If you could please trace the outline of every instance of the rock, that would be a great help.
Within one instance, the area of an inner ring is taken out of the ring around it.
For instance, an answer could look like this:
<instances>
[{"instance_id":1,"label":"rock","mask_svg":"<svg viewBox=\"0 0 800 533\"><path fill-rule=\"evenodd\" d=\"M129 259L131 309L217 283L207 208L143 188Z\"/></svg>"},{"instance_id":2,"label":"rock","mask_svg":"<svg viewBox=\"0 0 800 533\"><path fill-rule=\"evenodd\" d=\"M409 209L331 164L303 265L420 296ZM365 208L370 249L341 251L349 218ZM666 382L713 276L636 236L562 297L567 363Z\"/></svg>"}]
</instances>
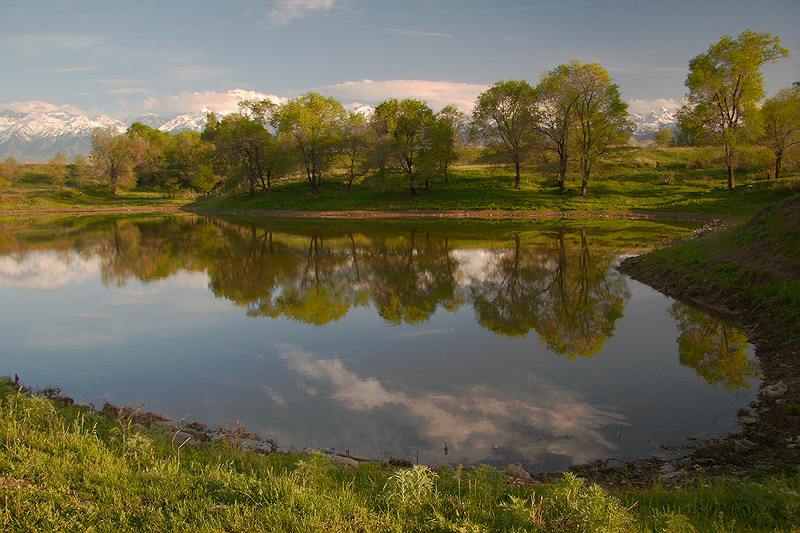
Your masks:
<instances>
[{"instance_id":1,"label":"rock","mask_svg":"<svg viewBox=\"0 0 800 533\"><path fill-rule=\"evenodd\" d=\"M738 453L743 453L754 449L758 446L755 443L747 439L736 439L733 443L734 450Z\"/></svg>"},{"instance_id":2,"label":"rock","mask_svg":"<svg viewBox=\"0 0 800 533\"><path fill-rule=\"evenodd\" d=\"M660 467L659 471L663 474L669 474L673 473L675 469L674 468L670 463L665 463Z\"/></svg>"},{"instance_id":3,"label":"rock","mask_svg":"<svg viewBox=\"0 0 800 533\"><path fill-rule=\"evenodd\" d=\"M410 468L414 465L411 461L401 458L393 458L388 459L387 464L390 466L398 468Z\"/></svg>"},{"instance_id":4,"label":"rock","mask_svg":"<svg viewBox=\"0 0 800 533\"><path fill-rule=\"evenodd\" d=\"M662 474L659 478L664 481L669 481L677 479L683 476L684 472L681 470L676 470L678 471L671 472L667 474Z\"/></svg>"},{"instance_id":5,"label":"rock","mask_svg":"<svg viewBox=\"0 0 800 533\"><path fill-rule=\"evenodd\" d=\"M349 457L333 454L329 454L328 456L331 461L336 464L350 468L357 468L360 463L356 460Z\"/></svg>"},{"instance_id":6,"label":"rock","mask_svg":"<svg viewBox=\"0 0 800 533\"><path fill-rule=\"evenodd\" d=\"M746 415L744 416L740 416L739 419L740 423L746 425L751 425L756 423L758 419L752 416Z\"/></svg>"},{"instance_id":7,"label":"rock","mask_svg":"<svg viewBox=\"0 0 800 533\"><path fill-rule=\"evenodd\" d=\"M513 463L506 466L505 470L507 474L514 478L526 481L531 481L532 479L531 475L527 471L520 463Z\"/></svg>"},{"instance_id":8,"label":"rock","mask_svg":"<svg viewBox=\"0 0 800 533\"><path fill-rule=\"evenodd\" d=\"M781 397L788 392L788 387L782 380L774 384L763 388L761 392L765 396L772 399L776 399Z\"/></svg>"}]
</instances>

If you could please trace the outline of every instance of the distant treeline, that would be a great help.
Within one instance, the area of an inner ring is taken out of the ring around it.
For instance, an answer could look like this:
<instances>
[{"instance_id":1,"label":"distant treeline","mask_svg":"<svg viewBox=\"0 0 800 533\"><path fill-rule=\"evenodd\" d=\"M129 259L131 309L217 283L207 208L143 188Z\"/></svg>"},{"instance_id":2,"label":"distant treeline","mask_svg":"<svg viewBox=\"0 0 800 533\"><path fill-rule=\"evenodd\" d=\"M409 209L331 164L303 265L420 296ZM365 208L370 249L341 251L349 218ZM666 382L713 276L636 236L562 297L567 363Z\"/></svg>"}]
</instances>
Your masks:
<instances>
[{"instance_id":1,"label":"distant treeline","mask_svg":"<svg viewBox=\"0 0 800 533\"><path fill-rule=\"evenodd\" d=\"M174 136L140 123L133 124L124 135L107 129L94 131L91 163L115 191L120 186L187 188L206 193L246 191L252 194L269 192L276 181L301 176L315 193L331 178L350 189L369 173L405 175L411 195L435 182L448 183L448 172L466 144L478 146L487 160L514 166L514 186L519 189L522 167L532 164L553 178L553 185L563 192L568 171L578 171L581 181L581 194L586 197L593 172L612 148L626 142L632 130L626 103L621 98L619 87L601 64L575 61L547 71L535 86L523 80L501 80L478 96L470 117L451 104L436 112L418 99L385 99L370 113L348 110L338 100L312 92L280 104L268 100L240 102L239 112L221 116L211 113L203 133L185 131ZM678 128L658 131L655 141L660 145L721 146L729 189L734 188L737 159L746 145L756 143L769 148L775 157L769 176L779 178L783 164L800 144L800 83L764 101L762 66L789 55L777 36L747 30L737 37L725 36L690 61L685 103L678 114ZM0 177L12 178L15 162L8 160L0 166ZM82 173L85 159L77 164Z\"/></svg>"}]
</instances>

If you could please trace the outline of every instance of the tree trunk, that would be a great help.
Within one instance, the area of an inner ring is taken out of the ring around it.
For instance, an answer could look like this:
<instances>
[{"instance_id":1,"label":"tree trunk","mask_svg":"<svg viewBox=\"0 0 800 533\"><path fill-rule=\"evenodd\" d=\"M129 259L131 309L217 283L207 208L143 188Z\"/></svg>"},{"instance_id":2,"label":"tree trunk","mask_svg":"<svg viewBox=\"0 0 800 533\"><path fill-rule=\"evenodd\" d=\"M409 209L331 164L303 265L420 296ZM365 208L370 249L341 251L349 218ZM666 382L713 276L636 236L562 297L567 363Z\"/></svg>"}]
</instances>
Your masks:
<instances>
[{"instance_id":1,"label":"tree trunk","mask_svg":"<svg viewBox=\"0 0 800 533\"><path fill-rule=\"evenodd\" d=\"M588 197L588 180L586 176L582 176L581 191L581 196L584 198Z\"/></svg>"},{"instance_id":2,"label":"tree trunk","mask_svg":"<svg viewBox=\"0 0 800 533\"><path fill-rule=\"evenodd\" d=\"M559 193L563 194L565 190L565 179L567 167L567 160L565 155L559 153L559 174L558 183Z\"/></svg>"},{"instance_id":3,"label":"tree trunk","mask_svg":"<svg viewBox=\"0 0 800 533\"><path fill-rule=\"evenodd\" d=\"M735 189L734 159L734 149L726 146L725 149L725 158L727 173L728 191Z\"/></svg>"},{"instance_id":4,"label":"tree trunk","mask_svg":"<svg viewBox=\"0 0 800 533\"><path fill-rule=\"evenodd\" d=\"M409 173L409 184L410 194L412 195L416 195L417 191L415 187L415 178L413 174Z\"/></svg>"},{"instance_id":5,"label":"tree trunk","mask_svg":"<svg viewBox=\"0 0 800 533\"><path fill-rule=\"evenodd\" d=\"M521 188L520 183L520 164L518 159L515 159L515 183L514 188L518 190L519 189Z\"/></svg>"},{"instance_id":6,"label":"tree trunk","mask_svg":"<svg viewBox=\"0 0 800 533\"><path fill-rule=\"evenodd\" d=\"M782 158L783 153L781 152L776 153L775 169L774 178L777 179L780 177Z\"/></svg>"},{"instance_id":7,"label":"tree trunk","mask_svg":"<svg viewBox=\"0 0 800 533\"><path fill-rule=\"evenodd\" d=\"M727 182L729 191L733 190L735 186L735 179L733 165L730 163L726 163L727 171Z\"/></svg>"}]
</instances>

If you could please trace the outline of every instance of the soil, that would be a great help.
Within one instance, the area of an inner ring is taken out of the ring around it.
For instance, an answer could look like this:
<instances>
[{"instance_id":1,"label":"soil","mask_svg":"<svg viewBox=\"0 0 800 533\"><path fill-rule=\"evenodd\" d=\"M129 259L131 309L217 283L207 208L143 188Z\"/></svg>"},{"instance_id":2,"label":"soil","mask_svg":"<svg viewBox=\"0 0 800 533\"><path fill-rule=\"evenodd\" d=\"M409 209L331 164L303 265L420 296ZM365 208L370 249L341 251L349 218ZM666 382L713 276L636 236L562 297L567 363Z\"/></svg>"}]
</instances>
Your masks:
<instances>
[{"instance_id":1,"label":"soil","mask_svg":"<svg viewBox=\"0 0 800 533\"><path fill-rule=\"evenodd\" d=\"M464 219L597 219L620 218L642 220L656 220L705 223L713 217L704 214L657 212L647 213L611 210L585 211L578 210L574 211L543 210L539 211L489 210L332 210L276 210L254 209L207 209L188 207L185 210L205 215L219 215L288 218L319 218L396 219L416 219L431 218Z\"/></svg>"}]
</instances>

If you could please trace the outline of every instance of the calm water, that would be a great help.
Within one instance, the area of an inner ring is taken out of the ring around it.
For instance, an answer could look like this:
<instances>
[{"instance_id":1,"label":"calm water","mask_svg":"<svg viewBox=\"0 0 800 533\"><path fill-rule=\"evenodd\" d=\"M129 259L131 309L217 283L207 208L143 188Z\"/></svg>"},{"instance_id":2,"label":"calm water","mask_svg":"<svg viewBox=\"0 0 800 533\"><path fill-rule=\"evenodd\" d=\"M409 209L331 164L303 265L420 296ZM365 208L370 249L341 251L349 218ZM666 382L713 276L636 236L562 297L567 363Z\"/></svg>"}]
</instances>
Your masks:
<instances>
[{"instance_id":1,"label":"calm water","mask_svg":"<svg viewBox=\"0 0 800 533\"><path fill-rule=\"evenodd\" d=\"M662 238L685 234L686 228L656 223L476 223L341 221L223 221L186 216L163 218L89 218L65 220L4 220L0 225L0 374L15 374L34 387L55 386L82 402L136 405L173 417L204 421L213 427L242 421L249 430L278 441L283 449L330 448L366 457L418 457L425 462L502 463L519 460L535 470L610 457L628 459L654 454L658 444L676 444L687 436L720 434L734 428L736 410L753 399L758 373L745 334L722 322L674 301L612 269L620 255L637 253Z\"/></svg>"}]
</instances>

